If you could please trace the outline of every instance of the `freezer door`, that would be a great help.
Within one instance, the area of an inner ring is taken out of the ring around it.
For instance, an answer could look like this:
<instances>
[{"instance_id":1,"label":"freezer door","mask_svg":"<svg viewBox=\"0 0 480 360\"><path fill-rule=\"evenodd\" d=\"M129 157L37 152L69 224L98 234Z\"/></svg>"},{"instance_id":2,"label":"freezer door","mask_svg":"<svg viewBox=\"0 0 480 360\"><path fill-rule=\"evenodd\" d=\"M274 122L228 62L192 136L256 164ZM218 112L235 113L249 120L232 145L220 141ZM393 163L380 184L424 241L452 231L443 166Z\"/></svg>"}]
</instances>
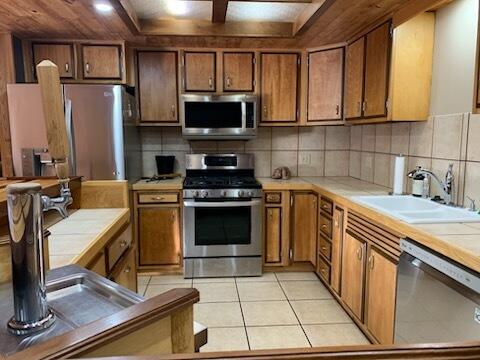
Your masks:
<instances>
[{"instance_id":1,"label":"freezer door","mask_svg":"<svg viewBox=\"0 0 480 360\"><path fill-rule=\"evenodd\" d=\"M122 87L118 85L83 85L64 85L65 104L71 106L71 120L74 143L74 154L76 174L90 180L105 180L114 179L121 180L125 179L123 128L122 101Z\"/></svg>"}]
</instances>

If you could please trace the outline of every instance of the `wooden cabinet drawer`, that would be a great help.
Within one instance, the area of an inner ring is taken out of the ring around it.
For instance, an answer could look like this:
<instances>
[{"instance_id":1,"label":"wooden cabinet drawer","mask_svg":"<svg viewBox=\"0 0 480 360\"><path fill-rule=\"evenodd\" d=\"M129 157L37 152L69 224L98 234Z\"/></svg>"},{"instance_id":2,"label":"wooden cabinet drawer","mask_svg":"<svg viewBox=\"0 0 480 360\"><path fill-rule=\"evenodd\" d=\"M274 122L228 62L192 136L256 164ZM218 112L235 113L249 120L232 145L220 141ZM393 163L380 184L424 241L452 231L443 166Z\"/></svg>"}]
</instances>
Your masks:
<instances>
[{"instance_id":1,"label":"wooden cabinet drawer","mask_svg":"<svg viewBox=\"0 0 480 360\"><path fill-rule=\"evenodd\" d=\"M106 247L107 251L107 270L110 271L115 265L120 258L131 245L132 241L132 235L130 226L128 226L123 233L122 233L112 242Z\"/></svg>"},{"instance_id":2,"label":"wooden cabinet drawer","mask_svg":"<svg viewBox=\"0 0 480 360\"><path fill-rule=\"evenodd\" d=\"M137 291L137 278L135 256L135 248L131 248L127 255L124 258L115 269L110 277L110 279L118 284L123 286L128 289L135 292Z\"/></svg>"},{"instance_id":3,"label":"wooden cabinet drawer","mask_svg":"<svg viewBox=\"0 0 480 360\"><path fill-rule=\"evenodd\" d=\"M327 213L331 215L333 214L333 204L330 200L323 197L321 199L321 209Z\"/></svg>"},{"instance_id":4,"label":"wooden cabinet drawer","mask_svg":"<svg viewBox=\"0 0 480 360\"><path fill-rule=\"evenodd\" d=\"M326 259L331 260L331 243L321 236L320 235L319 244L319 250L322 255L325 256Z\"/></svg>"},{"instance_id":5,"label":"wooden cabinet drawer","mask_svg":"<svg viewBox=\"0 0 480 360\"><path fill-rule=\"evenodd\" d=\"M178 203L179 199L179 194L177 193L152 193L150 194L139 194L138 202L142 204L157 203Z\"/></svg>"},{"instance_id":6,"label":"wooden cabinet drawer","mask_svg":"<svg viewBox=\"0 0 480 360\"><path fill-rule=\"evenodd\" d=\"M279 192L273 192L271 193L266 193L265 196L265 202L268 203L272 203L277 204L281 203L282 199L281 193Z\"/></svg>"},{"instance_id":7,"label":"wooden cabinet drawer","mask_svg":"<svg viewBox=\"0 0 480 360\"><path fill-rule=\"evenodd\" d=\"M330 267L326 261L320 256L318 256L318 266L317 270L319 275L328 283L330 282Z\"/></svg>"},{"instance_id":8,"label":"wooden cabinet drawer","mask_svg":"<svg viewBox=\"0 0 480 360\"><path fill-rule=\"evenodd\" d=\"M320 225L320 231L329 238L331 238L332 234L332 220L329 218L323 215L321 215L319 219Z\"/></svg>"}]
</instances>

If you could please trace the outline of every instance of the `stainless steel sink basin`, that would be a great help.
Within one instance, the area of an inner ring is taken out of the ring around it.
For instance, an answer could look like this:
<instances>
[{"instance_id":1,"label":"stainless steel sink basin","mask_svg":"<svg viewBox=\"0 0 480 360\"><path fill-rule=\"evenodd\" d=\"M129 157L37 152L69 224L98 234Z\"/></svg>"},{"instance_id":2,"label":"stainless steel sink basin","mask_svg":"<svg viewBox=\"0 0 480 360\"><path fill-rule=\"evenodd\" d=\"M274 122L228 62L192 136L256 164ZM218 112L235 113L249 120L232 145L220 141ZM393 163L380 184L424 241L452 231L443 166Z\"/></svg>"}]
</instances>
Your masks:
<instances>
[{"instance_id":1,"label":"stainless steel sink basin","mask_svg":"<svg viewBox=\"0 0 480 360\"><path fill-rule=\"evenodd\" d=\"M411 196L353 196L353 200L365 205L381 211L385 213L408 223L440 223L463 222L480 222L480 215L476 212L469 211L466 209L453 207L437 203L430 200Z\"/></svg>"}]
</instances>

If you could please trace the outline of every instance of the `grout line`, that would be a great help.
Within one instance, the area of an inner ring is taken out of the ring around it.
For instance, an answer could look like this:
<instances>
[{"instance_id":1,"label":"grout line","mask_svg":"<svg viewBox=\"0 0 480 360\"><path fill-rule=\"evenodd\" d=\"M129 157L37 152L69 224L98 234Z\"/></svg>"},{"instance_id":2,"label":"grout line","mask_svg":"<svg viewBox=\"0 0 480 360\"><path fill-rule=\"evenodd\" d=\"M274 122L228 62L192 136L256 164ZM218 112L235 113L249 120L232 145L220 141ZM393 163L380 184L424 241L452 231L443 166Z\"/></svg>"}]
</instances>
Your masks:
<instances>
[{"instance_id":1,"label":"grout line","mask_svg":"<svg viewBox=\"0 0 480 360\"><path fill-rule=\"evenodd\" d=\"M237 293L237 294L239 301L240 309L242 317L243 325L246 337L248 348L250 351L251 349L251 348L247 330L245 319L243 311L242 302L240 298L237 282L235 277L234 279L235 286Z\"/></svg>"},{"instance_id":2,"label":"grout line","mask_svg":"<svg viewBox=\"0 0 480 360\"><path fill-rule=\"evenodd\" d=\"M307 335L305 330L291 303L280 281L279 280L279 285L286 298L288 303L298 322L306 339L310 346L311 347L313 347L311 342Z\"/></svg>"}]
</instances>

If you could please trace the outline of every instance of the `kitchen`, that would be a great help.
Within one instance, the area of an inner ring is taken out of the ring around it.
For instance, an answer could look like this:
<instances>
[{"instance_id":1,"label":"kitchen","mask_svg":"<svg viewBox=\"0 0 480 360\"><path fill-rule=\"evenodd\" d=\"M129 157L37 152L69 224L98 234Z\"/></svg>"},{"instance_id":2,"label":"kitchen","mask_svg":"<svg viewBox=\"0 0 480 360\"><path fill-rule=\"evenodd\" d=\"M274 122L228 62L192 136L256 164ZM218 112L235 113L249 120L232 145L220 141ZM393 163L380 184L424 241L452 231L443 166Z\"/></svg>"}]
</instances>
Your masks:
<instances>
[{"instance_id":1,"label":"kitchen","mask_svg":"<svg viewBox=\"0 0 480 360\"><path fill-rule=\"evenodd\" d=\"M151 354L159 358L299 357L394 358L475 358L479 357L480 301L480 221L475 202L480 200L477 139L479 118L478 2L473 0L384 1L360 0L243 1L122 0L68 2L27 0L1 5L0 109L1 197L2 226L0 272L1 355L8 358L132 357ZM24 213L26 224L43 222L45 231L27 232L14 221L19 199L30 196L42 205ZM34 246L24 245L23 239L33 239Z\"/></svg>"}]
</instances>

